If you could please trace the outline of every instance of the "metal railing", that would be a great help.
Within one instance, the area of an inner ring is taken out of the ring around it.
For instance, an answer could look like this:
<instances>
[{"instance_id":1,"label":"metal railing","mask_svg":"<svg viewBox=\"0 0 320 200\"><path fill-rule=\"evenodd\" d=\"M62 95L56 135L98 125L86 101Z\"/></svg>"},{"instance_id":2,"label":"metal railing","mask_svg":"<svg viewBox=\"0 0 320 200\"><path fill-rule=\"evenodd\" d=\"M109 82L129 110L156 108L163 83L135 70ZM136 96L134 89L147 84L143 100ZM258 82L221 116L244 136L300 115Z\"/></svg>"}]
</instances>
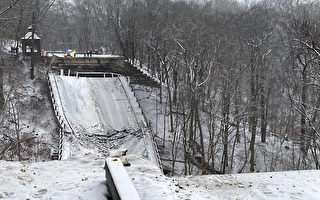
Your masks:
<instances>
[{"instance_id":1,"label":"metal railing","mask_svg":"<svg viewBox=\"0 0 320 200\"><path fill-rule=\"evenodd\" d=\"M150 137L153 147L153 148L155 152L156 158L157 156L158 165L161 171L163 172L163 168L162 163L160 156L160 153L159 152L157 143L155 142L154 135L150 128L149 129L149 133Z\"/></svg>"},{"instance_id":2,"label":"metal railing","mask_svg":"<svg viewBox=\"0 0 320 200\"><path fill-rule=\"evenodd\" d=\"M50 79L50 75L48 73L48 77L47 75L49 89L50 97L52 105L56 119L57 123L59 127L59 140L58 159L60 160L62 159L63 149L63 142L65 134L66 133L73 133L74 136L74 131L70 123L65 115L65 112L63 107L61 105L61 114L59 111L58 106L59 106L56 99L60 99L59 100L61 104L61 99L58 87L57 86L57 82L54 75L53 76L53 80L55 84L57 92L57 96L55 96L53 91L52 84Z\"/></svg>"},{"instance_id":3,"label":"metal railing","mask_svg":"<svg viewBox=\"0 0 320 200\"><path fill-rule=\"evenodd\" d=\"M115 78L113 77L118 77L123 76L123 77L125 76L117 73L107 72L76 72L76 76L77 78L80 77L89 77L93 76L97 77L97 76L105 78L110 77ZM70 74L69 72L68 74Z\"/></svg>"},{"instance_id":4,"label":"metal railing","mask_svg":"<svg viewBox=\"0 0 320 200\"><path fill-rule=\"evenodd\" d=\"M134 115L135 120L140 127L139 119L138 121L137 113L136 113L133 105L131 104L133 104L131 100L131 98L134 98L136 103L138 104L138 108L135 109L138 109L142 114L142 112L141 108L140 108L138 103L134 95L133 96L131 95L130 97L129 92L126 88L130 87L129 85L125 85L128 87L126 87L123 85L127 83L126 82L122 82L124 81L119 77L118 76L119 83L120 81L121 87L122 87L127 98L131 109ZM143 121L144 124L147 124L145 123L147 122Z\"/></svg>"},{"instance_id":5,"label":"metal railing","mask_svg":"<svg viewBox=\"0 0 320 200\"><path fill-rule=\"evenodd\" d=\"M63 149L63 144L64 134L66 127L66 126L62 117L59 112L57 108L58 106L56 102L52 88L52 86L48 75L47 80L48 78L48 84L50 96L51 102L56 119L58 123L59 129L59 143L58 156L58 160L61 160Z\"/></svg>"}]
</instances>

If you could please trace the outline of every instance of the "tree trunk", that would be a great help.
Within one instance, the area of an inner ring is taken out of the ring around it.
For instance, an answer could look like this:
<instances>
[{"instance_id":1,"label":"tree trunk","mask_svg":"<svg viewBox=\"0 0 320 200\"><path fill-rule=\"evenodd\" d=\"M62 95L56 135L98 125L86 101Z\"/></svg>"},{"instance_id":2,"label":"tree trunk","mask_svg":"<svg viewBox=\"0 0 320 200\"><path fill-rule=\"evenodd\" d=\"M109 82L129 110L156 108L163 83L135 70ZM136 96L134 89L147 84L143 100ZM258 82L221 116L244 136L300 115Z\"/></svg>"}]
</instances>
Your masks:
<instances>
[{"instance_id":1,"label":"tree trunk","mask_svg":"<svg viewBox=\"0 0 320 200\"><path fill-rule=\"evenodd\" d=\"M223 116L223 153L223 164L222 173L226 173L226 167L228 167L228 149L229 131L229 110L230 106L229 97L229 91L225 91L226 94L223 95Z\"/></svg>"},{"instance_id":2,"label":"tree trunk","mask_svg":"<svg viewBox=\"0 0 320 200\"><path fill-rule=\"evenodd\" d=\"M239 143L240 143L240 118L239 113L240 99L239 101L240 97L239 95L241 95L237 93L239 93L237 90L235 98L235 110L236 126L236 133L235 138L236 136L235 140Z\"/></svg>"},{"instance_id":3,"label":"tree trunk","mask_svg":"<svg viewBox=\"0 0 320 200\"><path fill-rule=\"evenodd\" d=\"M254 64L253 58L252 58L250 66L251 71L250 80L250 106L249 121L249 125L251 134L250 147L249 146L250 154L250 171L253 172L254 172L255 166L255 141L256 135L257 119L256 115L257 109L257 79L256 67Z\"/></svg>"},{"instance_id":4,"label":"tree trunk","mask_svg":"<svg viewBox=\"0 0 320 200\"><path fill-rule=\"evenodd\" d=\"M167 97L165 102L166 102L164 107L163 122L163 128L164 126L163 131L163 148L165 149L166 134L166 119L167 107L167 103L168 97Z\"/></svg>"},{"instance_id":5,"label":"tree trunk","mask_svg":"<svg viewBox=\"0 0 320 200\"><path fill-rule=\"evenodd\" d=\"M300 132L301 130L300 137L300 147L302 154L302 162L304 169L306 166L306 160L308 148L307 147L305 139L307 130L306 129L306 115L307 87L307 64L303 62L300 56L298 56L298 60L301 65L303 66L302 75L302 79L301 98L301 108L300 106L301 112L300 125L301 127Z\"/></svg>"},{"instance_id":6,"label":"tree trunk","mask_svg":"<svg viewBox=\"0 0 320 200\"><path fill-rule=\"evenodd\" d=\"M176 105L177 105L177 95L178 91L177 93L178 89L178 73L176 68L178 66L175 66L175 68L173 70L173 85L174 83L173 92L173 104Z\"/></svg>"},{"instance_id":7,"label":"tree trunk","mask_svg":"<svg viewBox=\"0 0 320 200\"><path fill-rule=\"evenodd\" d=\"M210 168L215 169L215 165L214 148L214 143L215 131L214 126L215 120L213 116L210 122L208 127L209 133L209 147L208 151L210 156L208 156L208 163L209 163L210 158L212 163ZM210 116L212 116L212 113L210 113Z\"/></svg>"},{"instance_id":8,"label":"tree trunk","mask_svg":"<svg viewBox=\"0 0 320 200\"><path fill-rule=\"evenodd\" d=\"M312 150L313 158L315 163L316 169L319 169L320 167L319 158L318 160L318 155L319 153L317 152L319 148L318 144L315 124L317 119L319 118L318 113L320 106L320 89L318 89L318 96L315 108L315 110L312 117L311 121L312 131L312 142L313 144L311 150Z\"/></svg>"},{"instance_id":9,"label":"tree trunk","mask_svg":"<svg viewBox=\"0 0 320 200\"><path fill-rule=\"evenodd\" d=\"M1 59L0 57L0 114L1 112L4 107L5 100L4 97L4 91L3 76L4 62L4 58Z\"/></svg>"},{"instance_id":10,"label":"tree trunk","mask_svg":"<svg viewBox=\"0 0 320 200\"><path fill-rule=\"evenodd\" d=\"M235 137L234 142L232 148L231 159L230 164L231 162L230 167L230 169L233 169L233 163L234 157L235 147L237 143L237 137Z\"/></svg>"},{"instance_id":11,"label":"tree trunk","mask_svg":"<svg viewBox=\"0 0 320 200\"><path fill-rule=\"evenodd\" d=\"M171 168L172 176L174 176L175 170L175 153L176 137L176 131L175 131L172 133L173 135L172 147L171 152L172 160L172 164Z\"/></svg>"},{"instance_id":12,"label":"tree trunk","mask_svg":"<svg viewBox=\"0 0 320 200\"><path fill-rule=\"evenodd\" d=\"M14 123L15 130L17 142L16 146L17 148L17 153L16 151L18 158L19 162L21 159L21 149L20 132L20 119L19 112L15 107L14 103L12 101L11 103L10 102L11 106L9 104L9 107L11 107L11 112L9 111L12 115L12 123Z\"/></svg>"},{"instance_id":13,"label":"tree trunk","mask_svg":"<svg viewBox=\"0 0 320 200\"><path fill-rule=\"evenodd\" d=\"M200 136L201 155L202 159L202 174L207 174L205 173L206 165L205 157L204 146L204 139L203 134L202 127L200 119L199 112L198 103L196 106L196 119L198 123L199 132Z\"/></svg>"},{"instance_id":14,"label":"tree trunk","mask_svg":"<svg viewBox=\"0 0 320 200\"><path fill-rule=\"evenodd\" d=\"M187 139L187 129L186 131L187 124L188 122L186 118L185 113L184 101L180 102L182 103L183 123L183 132L184 136L183 140L184 156L184 175L188 175L188 170L187 166L188 166L187 164L188 160Z\"/></svg>"},{"instance_id":15,"label":"tree trunk","mask_svg":"<svg viewBox=\"0 0 320 200\"><path fill-rule=\"evenodd\" d=\"M263 82L260 86L260 109L261 113L260 111L261 127L261 142L264 143L266 142L266 129L267 125L266 112L265 95L264 87Z\"/></svg>"},{"instance_id":16,"label":"tree trunk","mask_svg":"<svg viewBox=\"0 0 320 200\"><path fill-rule=\"evenodd\" d=\"M194 115L194 98L192 95L190 105L190 113L189 130L189 137L188 141L189 143L187 152L188 158L189 170L189 174L191 174L191 167L190 169L191 160L190 155L191 157L191 152L193 148L193 143L192 143L194 135L193 127Z\"/></svg>"},{"instance_id":17,"label":"tree trunk","mask_svg":"<svg viewBox=\"0 0 320 200\"><path fill-rule=\"evenodd\" d=\"M3 61L1 61L0 72L0 114L1 112L4 107L5 100L4 97L3 78Z\"/></svg>"},{"instance_id":18,"label":"tree trunk","mask_svg":"<svg viewBox=\"0 0 320 200\"><path fill-rule=\"evenodd\" d=\"M174 128L173 111L173 106L172 97L169 80L169 73L167 67L167 66L165 63L164 69L166 78L167 86L168 97L169 103L169 108L170 124L170 132L172 133L174 132Z\"/></svg>"}]
</instances>

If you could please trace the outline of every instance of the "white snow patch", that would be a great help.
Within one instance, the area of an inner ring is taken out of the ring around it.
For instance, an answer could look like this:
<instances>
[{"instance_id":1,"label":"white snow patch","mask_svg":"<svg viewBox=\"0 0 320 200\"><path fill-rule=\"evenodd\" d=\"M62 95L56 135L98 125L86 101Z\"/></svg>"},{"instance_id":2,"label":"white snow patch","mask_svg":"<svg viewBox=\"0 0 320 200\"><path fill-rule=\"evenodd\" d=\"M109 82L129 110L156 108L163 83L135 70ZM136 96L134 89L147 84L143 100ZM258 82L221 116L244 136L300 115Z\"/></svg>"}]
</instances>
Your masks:
<instances>
[{"instance_id":1,"label":"white snow patch","mask_svg":"<svg viewBox=\"0 0 320 200\"><path fill-rule=\"evenodd\" d=\"M105 180L104 165L104 159L93 155L94 154L87 154L75 159L73 158L68 160L62 161L38 162L34 163L20 162L14 162L0 161L0 199L20 200L23 199L85 199L106 200L107 189Z\"/></svg>"}]
</instances>

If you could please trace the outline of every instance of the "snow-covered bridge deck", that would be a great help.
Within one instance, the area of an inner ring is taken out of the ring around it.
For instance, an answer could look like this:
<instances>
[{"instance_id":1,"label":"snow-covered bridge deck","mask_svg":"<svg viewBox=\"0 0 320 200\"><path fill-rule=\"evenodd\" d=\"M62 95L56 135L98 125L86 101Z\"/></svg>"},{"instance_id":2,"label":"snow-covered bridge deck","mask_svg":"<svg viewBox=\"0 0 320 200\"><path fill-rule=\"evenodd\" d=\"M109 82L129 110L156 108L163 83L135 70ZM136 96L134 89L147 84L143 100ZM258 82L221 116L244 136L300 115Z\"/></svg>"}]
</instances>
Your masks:
<instances>
[{"instance_id":1,"label":"snow-covered bridge deck","mask_svg":"<svg viewBox=\"0 0 320 200\"><path fill-rule=\"evenodd\" d=\"M117 131L121 131L125 129L131 129L138 130L136 115L137 110L130 107L130 99L127 99L124 89L122 85L121 79L125 79L125 77L103 78L91 78L60 76L54 76L53 74L52 78L57 87L60 94L59 96L66 116L73 127L78 131L85 130L100 131L104 131L106 132L115 130Z\"/></svg>"}]
</instances>

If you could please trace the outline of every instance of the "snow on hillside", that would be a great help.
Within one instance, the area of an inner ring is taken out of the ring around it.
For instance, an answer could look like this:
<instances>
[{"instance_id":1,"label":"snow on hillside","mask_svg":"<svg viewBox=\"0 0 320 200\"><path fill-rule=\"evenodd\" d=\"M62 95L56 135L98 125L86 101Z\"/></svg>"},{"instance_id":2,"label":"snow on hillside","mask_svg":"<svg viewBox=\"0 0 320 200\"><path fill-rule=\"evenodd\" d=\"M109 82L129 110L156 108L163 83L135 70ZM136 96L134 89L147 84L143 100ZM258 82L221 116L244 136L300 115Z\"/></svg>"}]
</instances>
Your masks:
<instances>
[{"instance_id":1,"label":"snow on hillside","mask_svg":"<svg viewBox=\"0 0 320 200\"><path fill-rule=\"evenodd\" d=\"M57 140L58 136L56 128L57 128L47 93L46 69L44 66L36 64L35 69L35 80L30 80L30 72L29 59L18 56L3 54L2 57L4 61L3 71L4 69L4 95L6 100L4 109L0 118L1 125L0 130L3 134L0 138L1 142L0 147L11 146L13 150L16 143L16 135L19 134L21 139L22 148L21 159L40 160L48 160L50 155L50 150L57 147ZM16 160L17 156L9 149L8 151L4 151L2 159L7 160ZM2 136L6 135L9 137L3 138Z\"/></svg>"}]
</instances>

